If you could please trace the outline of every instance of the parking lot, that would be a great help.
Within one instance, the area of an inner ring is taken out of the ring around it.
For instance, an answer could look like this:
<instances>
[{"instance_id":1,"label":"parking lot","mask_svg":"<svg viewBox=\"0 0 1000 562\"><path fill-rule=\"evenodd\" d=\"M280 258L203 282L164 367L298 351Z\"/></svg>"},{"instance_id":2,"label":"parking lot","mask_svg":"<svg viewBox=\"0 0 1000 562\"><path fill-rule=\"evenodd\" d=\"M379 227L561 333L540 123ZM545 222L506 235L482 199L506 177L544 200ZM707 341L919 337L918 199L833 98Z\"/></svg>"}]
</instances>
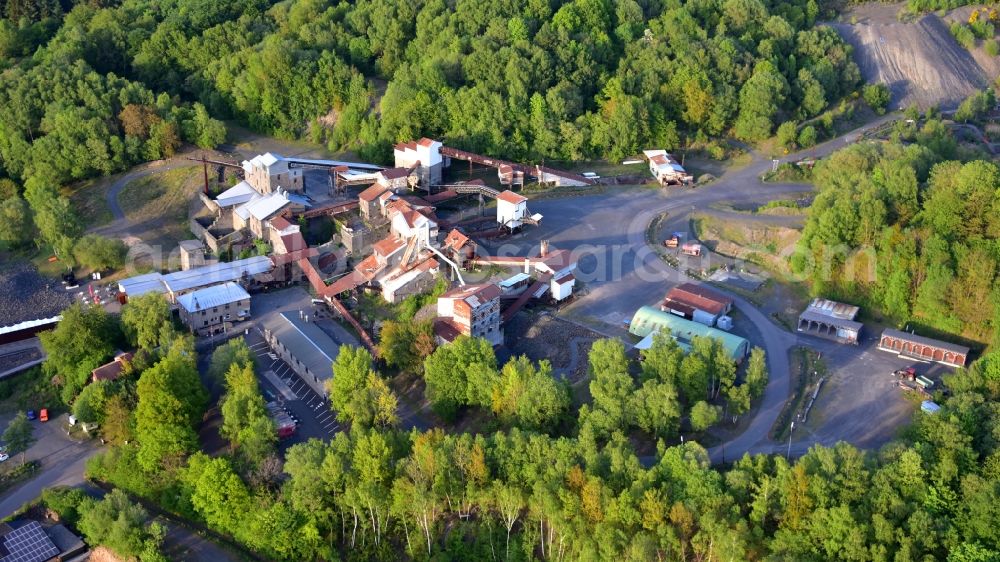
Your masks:
<instances>
[{"instance_id":1,"label":"parking lot","mask_svg":"<svg viewBox=\"0 0 1000 562\"><path fill-rule=\"evenodd\" d=\"M265 399L279 403L296 421L297 429L294 436L281 442L283 446L304 442L311 438L328 440L341 428L325 397L320 396L299 378L286 363L272 354L259 329L254 327L246 337L247 345L258 355L257 374Z\"/></svg>"},{"instance_id":2,"label":"parking lot","mask_svg":"<svg viewBox=\"0 0 1000 562\"><path fill-rule=\"evenodd\" d=\"M816 441L829 445L842 440L867 448L876 448L894 438L901 427L905 427L918 405L917 394L910 396L896 386L896 380L891 373L898 369L914 367L917 373L932 379L940 385L941 376L954 370L940 364L919 362L877 349L879 327L873 326L862 333L862 341L857 345L843 345L812 336L800 335L799 342L822 353L829 375L820 392L806 427Z\"/></svg>"}]
</instances>

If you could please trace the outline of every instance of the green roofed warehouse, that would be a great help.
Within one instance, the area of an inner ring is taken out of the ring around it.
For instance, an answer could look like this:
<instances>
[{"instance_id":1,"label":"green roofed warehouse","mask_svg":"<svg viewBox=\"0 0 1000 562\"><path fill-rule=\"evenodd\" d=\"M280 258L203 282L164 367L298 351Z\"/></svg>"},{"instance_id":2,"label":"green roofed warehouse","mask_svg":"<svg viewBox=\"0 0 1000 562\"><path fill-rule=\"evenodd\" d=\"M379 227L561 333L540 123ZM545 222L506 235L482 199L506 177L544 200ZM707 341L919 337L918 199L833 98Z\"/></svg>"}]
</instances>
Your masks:
<instances>
[{"instance_id":1,"label":"green roofed warehouse","mask_svg":"<svg viewBox=\"0 0 1000 562\"><path fill-rule=\"evenodd\" d=\"M629 326L629 333L645 338L635 346L639 349L647 349L651 344L654 335L664 329L670 330L671 335L687 350L693 338L699 336L716 338L721 341L724 347L736 363L741 363L749 351L749 342L743 338L709 326L682 318L670 313L658 310L649 306L642 306L635 314Z\"/></svg>"}]
</instances>

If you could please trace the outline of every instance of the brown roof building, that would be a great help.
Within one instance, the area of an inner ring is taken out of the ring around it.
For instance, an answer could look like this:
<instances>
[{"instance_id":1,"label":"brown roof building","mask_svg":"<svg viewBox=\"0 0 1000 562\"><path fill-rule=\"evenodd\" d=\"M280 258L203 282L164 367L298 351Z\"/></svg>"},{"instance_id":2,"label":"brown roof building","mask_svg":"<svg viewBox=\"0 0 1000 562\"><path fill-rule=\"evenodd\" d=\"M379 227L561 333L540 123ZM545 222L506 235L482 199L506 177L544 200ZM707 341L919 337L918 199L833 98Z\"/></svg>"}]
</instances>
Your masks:
<instances>
[{"instance_id":1,"label":"brown roof building","mask_svg":"<svg viewBox=\"0 0 1000 562\"><path fill-rule=\"evenodd\" d=\"M93 370L92 373L92 381L95 382L103 380L115 380L120 377L130 364L134 358L133 352L125 352L117 355L114 360Z\"/></svg>"},{"instance_id":2,"label":"brown roof building","mask_svg":"<svg viewBox=\"0 0 1000 562\"><path fill-rule=\"evenodd\" d=\"M661 310L710 326L714 325L718 318L729 313L733 303L732 299L722 294L702 286L689 283L685 283L670 290L661 306Z\"/></svg>"}]
</instances>

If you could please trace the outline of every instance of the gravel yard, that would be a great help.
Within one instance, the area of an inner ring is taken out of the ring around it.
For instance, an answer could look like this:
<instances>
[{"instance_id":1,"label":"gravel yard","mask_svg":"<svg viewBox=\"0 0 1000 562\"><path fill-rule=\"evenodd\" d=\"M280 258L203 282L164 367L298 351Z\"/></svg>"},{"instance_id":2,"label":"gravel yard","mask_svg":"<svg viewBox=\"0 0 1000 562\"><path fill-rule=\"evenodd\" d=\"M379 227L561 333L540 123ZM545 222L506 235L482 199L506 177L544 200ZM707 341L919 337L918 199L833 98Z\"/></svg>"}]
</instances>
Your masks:
<instances>
[{"instance_id":1,"label":"gravel yard","mask_svg":"<svg viewBox=\"0 0 1000 562\"><path fill-rule=\"evenodd\" d=\"M70 294L64 289L59 280L42 276L31 264L18 262L0 269L0 326L7 326L30 320L56 316L73 302Z\"/></svg>"}]
</instances>

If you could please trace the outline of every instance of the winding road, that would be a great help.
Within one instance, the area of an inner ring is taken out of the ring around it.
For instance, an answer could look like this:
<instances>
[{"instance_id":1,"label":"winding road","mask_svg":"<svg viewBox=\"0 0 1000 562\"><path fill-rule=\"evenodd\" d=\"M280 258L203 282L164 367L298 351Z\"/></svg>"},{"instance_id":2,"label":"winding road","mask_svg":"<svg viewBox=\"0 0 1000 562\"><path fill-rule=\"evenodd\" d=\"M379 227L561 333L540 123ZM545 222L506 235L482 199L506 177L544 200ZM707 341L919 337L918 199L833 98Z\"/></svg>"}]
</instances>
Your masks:
<instances>
[{"instance_id":1,"label":"winding road","mask_svg":"<svg viewBox=\"0 0 1000 562\"><path fill-rule=\"evenodd\" d=\"M664 229L687 231L690 213L698 211L720 212L710 208L721 203L735 204L766 201L812 190L811 186L798 183L762 183L759 178L771 168L772 160L754 152L752 161L743 167L728 170L712 183L701 188L631 189L595 195L533 201L530 209L545 216L540 226L510 239L487 242L488 249L496 255L524 255L537 249L540 240L549 240L553 247L572 251L579 264L576 276L587 287L587 294L560 312L561 316L619 332L640 306L657 304L670 286L684 282L696 282L665 263L646 241L647 230L654 219L667 212ZM732 295L736 307L756 332L766 351L770 378L755 415L743 432L708 452L713 462L736 459L746 453L772 453L784 447L769 440L769 433L789 395L790 379L788 352L798 341L797 336L778 326L752 304L737 295ZM857 139L862 131L876 127L896 116L886 115L862 127L812 148L782 157L780 163L823 157ZM801 454L813 443L803 440L794 444L792 452Z\"/></svg>"}]
</instances>

